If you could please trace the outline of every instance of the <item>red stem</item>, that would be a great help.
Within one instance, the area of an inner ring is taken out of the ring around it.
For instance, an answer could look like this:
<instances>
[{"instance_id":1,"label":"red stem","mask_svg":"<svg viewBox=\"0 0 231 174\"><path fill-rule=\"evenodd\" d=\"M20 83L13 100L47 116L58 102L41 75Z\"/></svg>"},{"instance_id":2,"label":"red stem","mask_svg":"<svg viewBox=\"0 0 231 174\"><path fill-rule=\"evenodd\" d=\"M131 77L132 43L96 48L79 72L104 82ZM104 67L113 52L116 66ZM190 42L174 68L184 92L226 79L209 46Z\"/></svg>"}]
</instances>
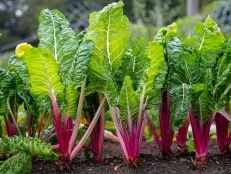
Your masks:
<instances>
[{"instance_id":1,"label":"red stem","mask_svg":"<svg viewBox=\"0 0 231 174\"><path fill-rule=\"evenodd\" d=\"M219 113L216 113L215 118L216 126L217 140L218 146L222 153L229 153L230 151L230 147L229 147L231 139L230 136L231 135L229 132L228 134L229 121Z\"/></svg>"},{"instance_id":2,"label":"red stem","mask_svg":"<svg viewBox=\"0 0 231 174\"><path fill-rule=\"evenodd\" d=\"M179 129L176 137L177 143L177 145L179 149L184 150L186 149L187 138L189 123L190 122L188 117L186 121Z\"/></svg>"},{"instance_id":3,"label":"red stem","mask_svg":"<svg viewBox=\"0 0 231 174\"><path fill-rule=\"evenodd\" d=\"M193 137L194 141L194 145L196 153L195 163L194 164L198 166L203 165L206 163L206 156L208 152L209 137L210 129L212 123L214 118L214 115L210 115L210 119L209 123L203 123L203 120L201 119L202 115L198 121L196 118L192 109L192 107L189 112L189 116L192 128Z\"/></svg>"},{"instance_id":4,"label":"red stem","mask_svg":"<svg viewBox=\"0 0 231 174\"><path fill-rule=\"evenodd\" d=\"M14 123L11 123L10 119L6 116L4 116L5 123L8 136L10 137L16 135L17 135L17 128L16 128Z\"/></svg>"},{"instance_id":5,"label":"red stem","mask_svg":"<svg viewBox=\"0 0 231 174\"><path fill-rule=\"evenodd\" d=\"M64 139L64 135L62 125L62 121L60 115L59 110L55 96L54 96L52 97L51 97L54 113L54 117L52 117L52 121L55 128L56 133L57 137L57 140L59 145L59 149L61 154L65 154L67 153L65 148Z\"/></svg>"}]
</instances>

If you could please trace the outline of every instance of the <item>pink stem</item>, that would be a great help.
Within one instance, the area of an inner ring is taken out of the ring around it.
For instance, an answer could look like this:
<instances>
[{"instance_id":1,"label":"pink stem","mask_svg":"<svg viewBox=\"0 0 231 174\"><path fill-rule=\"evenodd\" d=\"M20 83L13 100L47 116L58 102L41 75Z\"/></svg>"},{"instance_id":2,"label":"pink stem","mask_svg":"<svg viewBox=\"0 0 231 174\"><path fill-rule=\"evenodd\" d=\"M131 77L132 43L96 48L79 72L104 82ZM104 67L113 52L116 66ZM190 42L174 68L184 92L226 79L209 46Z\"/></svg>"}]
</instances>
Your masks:
<instances>
[{"instance_id":1,"label":"pink stem","mask_svg":"<svg viewBox=\"0 0 231 174\"><path fill-rule=\"evenodd\" d=\"M56 97L54 96L51 97L54 113L54 117L52 117L52 121L56 131L57 139L58 143L60 147L60 152L65 154L66 152L64 142L64 136L63 131L61 118L59 113L59 109L57 104Z\"/></svg>"},{"instance_id":2,"label":"pink stem","mask_svg":"<svg viewBox=\"0 0 231 174\"><path fill-rule=\"evenodd\" d=\"M81 89L78 105L77 109L76 118L74 121L74 126L71 137L70 138L68 149L68 153L70 154L74 146L76 139L79 129L80 125L80 119L82 112L84 97L84 92L86 84L86 79L85 79L82 84Z\"/></svg>"},{"instance_id":3,"label":"pink stem","mask_svg":"<svg viewBox=\"0 0 231 174\"><path fill-rule=\"evenodd\" d=\"M176 138L177 140L177 144L179 148L184 148L186 147L187 139L188 130L189 124L189 117L183 125L182 125L178 131L177 137Z\"/></svg>"},{"instance_id":4,"label":"pink stem","mask_svg":"<svg viewBox=\"0 0 231 174\"><path fill-rule=\"evenodd\" d=\"M102 109L106 100L106 98L104 97L101 102L99 108L98 108L94 117L92 121L84 135L81 139L79 143L77 145L73 150L70 155L70 160L72 160L79 151L84 145L89 137L94 127L95 126L98 119L100 115Z\"/></svg>"},{"instance_id":5,"label":"pink stem","mask_svg":"<svg viewBox=\"0 0 231 174\"><path fill-rule=\"evenodd\" d=\"M158 135L155 127L151 120L149 115L147 115L147 122L154 136L156 143L157 144L159 149L162 150L163 149L161 141Z\"/></svg>"}]
</instances>

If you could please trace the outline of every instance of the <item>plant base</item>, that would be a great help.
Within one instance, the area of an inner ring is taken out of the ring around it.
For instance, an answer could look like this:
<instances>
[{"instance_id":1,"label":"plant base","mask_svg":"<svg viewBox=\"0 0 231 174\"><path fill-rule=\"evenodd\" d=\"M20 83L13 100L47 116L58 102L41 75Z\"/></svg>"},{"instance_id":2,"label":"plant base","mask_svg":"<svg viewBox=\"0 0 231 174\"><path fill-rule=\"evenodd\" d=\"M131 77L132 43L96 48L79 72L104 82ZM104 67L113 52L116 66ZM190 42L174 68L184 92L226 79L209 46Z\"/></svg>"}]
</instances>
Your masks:
<instances>
[{"instance_id":1,"label":"plant base","mask_svg":"<svg viewBox=\"0 0 231 174\"><path fill-rule=\"evenodd\" d=\"M193 159L193 164L197 167L201 167L206 165L207 164L207 160L206 156L198 156L200 157L195 157L194 161Z\"/></svg>"}]
</instances>

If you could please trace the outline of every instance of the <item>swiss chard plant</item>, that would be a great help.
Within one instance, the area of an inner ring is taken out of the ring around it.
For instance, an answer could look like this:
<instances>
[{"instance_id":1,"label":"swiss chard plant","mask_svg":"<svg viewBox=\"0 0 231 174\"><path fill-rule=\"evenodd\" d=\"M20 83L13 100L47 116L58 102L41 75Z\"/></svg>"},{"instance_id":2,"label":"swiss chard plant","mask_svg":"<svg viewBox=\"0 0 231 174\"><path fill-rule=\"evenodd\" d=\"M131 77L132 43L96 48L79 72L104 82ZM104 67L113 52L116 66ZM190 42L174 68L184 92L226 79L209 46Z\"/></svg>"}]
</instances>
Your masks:
<instances>
[{"instance_id":1,"label":"swiss chard plant","mask_svg":"<svg viewBox=\"0 0 231 174\"><path fill-rule=\"evenodd\" d=\"M220 112L216 112L215 119L216 126L217 140L218 145L220 149L223 154L229 154L230 152L231 134L229 130L230 116L229 118L230 110L230 81L231 75L230 70L231 48L230 50L231 42L231 36L229 35L223 44L223 48L222 55L219 57L215 71L215 75L216 83L213 92L214 98L215 96L216 108L223 110Z\"/></svg>"},{"instance_id":2,"label":"swiss chard plant","mask_svg":"<svg viewBox=\"0 0 231 174\"><path fill-rule=\"evenodd\" d=\"M90 82L86 90L86 93L99 92L106 96L118 137L122 148L125 161L132 166L138 166L139 162L138 159L140 152L141 144L146 122L147 108L149 108L157 95L159 98L159 93L153 93L154 86L157 85L156 80L159 76L161 67L165 67L163 47L159 43L155 42L150 43L147 49L141 44L136 44L133 48L129 49L129 32L128 27L129 23L127 17L123 15L123 3L121 2L111 4L98 13L93 13L90 17L89 26L86 37L93 41L95 48L92 59L90 63L90 67L91 77Z\"/></svg>"},{"instance_id":3,"label":"swiss chard plant","mask_svg":"<svg viewBox=\"0 0 231 174\"><path fill-rule=\"evenodd\" d=\"M162 75L163 79L162 83L158 82L160 84L162 84L160 95L162 99L157 103L158 107L158 114L159 120L160 134L159 135L155 126L152 122L151 117L147 117L149 125L153 133L156 142L159 148L162 152L164 158L168 158L171 153L171 146L173 141L174 131L178 131L176 138L178 147L183 152L186 148L187 136L189 121L187 120L180 122L176 120L181 116L187 116L187 108L189 104L186 107L183 101L184 107L179 107L179 103L176 102L181 99L182 95L181 92L187 92L187 86L183 84L177 78L174 74L174 71L178 69L177 67L177 62L176 57L182 52L182 48L176 44L180 41L178 37L177 31L177 27L175 23L173 24L160 30L155 37L154 40L163 46L164 54L164 60L168 66L165 74ZM175 88L177 85L173 83L180 83L179 87ZM177 126L174 126L175 122L177 122Z\"/></svg>"},{"instance_id":4,"label":"swiss chard plant","mask_svg":"<svg viewBox=\"0 0 231 174\"><path fill-rule=\"evenodd\" d=\"M35 102L29 92L29 80L27 72L25 67L21 59L16 56L12 56L9 60L7 69L0 69L1 73L0 82L1 83L0 90L1 95L0 112L0 116L4 117L6 128L8 136L19 135L25 135L26 133L30 136L35 136L35 130L37 122L38 114L38 108ZM20 130L18 122L18 117L19 109L20 105L23 105L26 112L27 131L23 130Z\"/></svg>"},{"instance_id":5,"label":"swiss chard plant","mask_svg":"<svg viewBox=\"0 0 231 174\"><path fill-rule=\"evenodd\" d=\"M59 165L61 169L69 167L71 161L85 144L97 121L101 110L105 101L105 98L102 99L92 121L83 137L77 143L77 136L79 131L84 99L84 91L87 79L88 64L90 60L93 48L94 47L92 42L83 38L84 34L82 32L78 35L69 27L69 23L65 17L57 10L50 10L46 9L41 12L39 21L40 22L38 31L39 41L39 48L31 48L22 55L22 59L27 69L29 75L30 89L31 94L37 103L46 103L47 109L54 127L57 139L57 147L59 154Z\"/></svg>"},{"instance_id":6,"label":"swiss chard plant","mask_svg":"<svg viewBox=\"0 0 231 174\"><path fill-rule=\"evenodd\" d=\"M176 97L173 97L173 109L178 109L184 111L184 114L179 113L175 115L173 126L176 126L187 120L186 114L187 112L191 123L194 140L194 144L196 155L194 162L194 164L198 166L206 164L206 157L208 150L210 127L214 119L215 114L225 107L225 101L228 97L224 92L216 93L217 88L221 82L221 79L218 80L216 73L216 69L218 68L221 61L222 45L224 38L217 25L211 18L207 17L204 23L198 23L195 29L195 34L190 38L184 41L183 43L175 37L171 37L168 42L175 46L175 50L179 50L173 67L175 67L172 72L172 88L171 86L172 94ZM217 103L224 103L220 104Z\"/></svg>"}]
</instances>

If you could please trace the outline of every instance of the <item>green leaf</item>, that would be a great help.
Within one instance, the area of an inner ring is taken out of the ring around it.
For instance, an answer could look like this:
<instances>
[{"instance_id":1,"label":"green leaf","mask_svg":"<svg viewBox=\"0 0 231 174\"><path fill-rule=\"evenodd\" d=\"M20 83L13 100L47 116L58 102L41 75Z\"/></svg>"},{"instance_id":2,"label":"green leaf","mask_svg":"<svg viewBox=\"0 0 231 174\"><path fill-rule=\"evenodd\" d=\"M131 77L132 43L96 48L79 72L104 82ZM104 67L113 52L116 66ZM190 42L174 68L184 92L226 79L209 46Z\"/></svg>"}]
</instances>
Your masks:
<instances>
[{"instance_id":1,"label":"green leaf","mask_svg":"<svg viewBox=\"0 0 231 174\"><path fill-rule=\"evenodd\" d=\"M223 56L218 60L217 65L215 69L216 80L215 85L213 90L213 94L215 98L216 102L216 109L218 110L222 109L225 105L226 102L228 101L231 94L231 85L230 81L231 77L231 49L226 49L226 50Z\"/></svg>"},{"instance_id":2,"label":"green leaf","mask_svg":"<svg viewBox=\"0 0 231 174\"><path fill-rule=\"evenodd\" d=\"M158 43L154 41L150 43L148 49L147 49L145 54L148 59L150 60L150 64L145 74L144 75L139 87L139 91L143 91L145 96L150 102L155 99L156 101L157 102L158 102L160 94L160 89L163 87L164 83L165 79L164 81L167 71L166 64L164 58L164 51L163 46ZM158 84L158 85L156 84L157 82Z\"/></svg>"},{"instance_id":3,"label":"green leaf","mask_svg":"<svg viewBox=\"0 0 231 174\"><path fill-rule=\"evenodd\" d=\"M170 94L172 103L171 110L171 114L170 118L171 124L175 130L176 129L179 128L180 124L181 126L183 122L184 123L187 118L187 114L191 105L191 85L185 84L187 83L183 83L179 86L177 86L171 89Z\"/></svg>"},{"instance_id":4,"label":"green leaf","mask_svg":"<svg viewBox=\"0 0 231 174\"><path fill-rule=\"evenodd\" d=\"M39 27L38 31L39 41L39 47L47 49L51 52L57 62L60 66L59 72L62 79L64 82L66 79L66 77L71 66L78 49L78 41L74 31L69 27L69 23L68 21L62 13L57 10L53 10L46 9L42 10L39 19Z\"/></svg>"},{"instance_id":5,"label":"green leaf","mask_svg":"<svg viewBox=\"0 0 231 174\"><path fill-rule=\"evenodd\" d=\"M192 61L191 57L187 55L184 51L183 45L179 38L175 37L170 37L167 39L166 46L168 62L169 67L168 80L170 91L170 97L172 102L170 120L172 125L174 129L176 129L181 125L184 123L187 118L187 114L191 105L191 84L190 80L191 74L190 74L192 65L195 65L190 61Z\"/></svg>"},{"instance_id":6,"label":"green leaf","mask_svg":"<svg viewBox=\"0 0 231 174\"><path fill-rule=\"evenodd\" d=\"M198 117L196 118L202 117L204 123L208 123L210 119L209 117L215 109L214 96L213 98L212 89L213 89L212 84L213 74L210 68L204 70L204 78L202 83L199 83L193 84L192 89L192 106L196 116Z\"/></svg>"},{"instance_id":7,"label":"green leaf","mask_svg":"<svg viewBox=\"0 0 231 174\"><path fill-rule=\"evenodd\" d=\"M120 109L121 113L121 116L126 119L129 114L131 117L136 115L138 111L139 105L139 99L136 93L133 88L132 83L131 77L127 76L124 78L124 82L120 93L119 104Z\"/></svg>"},{"instance_id":8,"label":"green leaf","mask_svg":"<svg viewBox=\"0 0 231 174\"><path fill-rule=\"evenodd\" d=\"M6 73L5 69L4 69L0 67L0 100L4 99L5 91L4 92L5 85Z\"/></svg>"},{"instance_id":9,"label":"green leaf","mask_svg":"<svg viewBox=\"0 0 231 174\"><path fill-rule=\"evenodd\" d=\"M167 27L165 27L161 28L155 36L154 39L154 41L159 42L157 43L164 45L162 44L166 44L165 43L168 38L169 37L178 35L177 34L177 25L174 21L174 23L170 25Z\"/></svg>"},{"instance_id":10,"label":"green leaf","mask_svg":"<svg viewBox=\"0 0 231 174\"><path fill-rule=\"evenodd\" d=\"M76 116L77 106L78 93L77 90L74 89L74 85L71 83L69 83L66 89L65 93L66 95L65 94L66 99L65 102L66 106L65 109L64 113L65 111L64 115L66 115L70 117L74 117Z\"/></svg>"},{"instance_id":11,"label":"green leaf","mask_svg":"<svg viewBox=\"0 0 231 174\"><path fill-rule=\"evenodd\" d=\"M90 59L92 55L94 46L92 42L93 41L88 40L84 40L80 45L77 52L76 60L74 60L70 69L68 73L69 73L68 76L72 82L75 88L76 89L80 87L81 87L83 80L86 78L88 70L88 65L90 61Z\"/></svg>"},{"instance_id":12,"label":"green leaf","mask_svg":"<svg viewBox=\"0 0 231 174\"><path fill-rule=\"evenodd\" d=\"M13 137L4 138L0 139L0 154L3 153L11 153L15 154L18 153L25 152L32 155L39 156L48 156L52 155L52 152L51 145L47 143L43 142L39 139L31 137L25 137L15 136L11 136Z\"/></svg>"},{"instance_id":13,"label":"green leaf","mask_svg":"<svg viewBox=\"0 0 231 174\"><path fill-rule=\"evenodd\" d=\"M85 88L84 95L86 96L91 94L95 92L99 92L103 93L105 90L105 84L103 83L92 83L88 84L89 85Z\"/></svg>"},{"instance_id":14,"label":"green leaf","mask_svg":"<svg viewBox=\"0 0 231 174\"><path fill-rule=\"evenodd\" d=\"M197 24L195 31L196 32L199 45L199 50L204 53L211 52L215 53L221 49L221 44L224 40L224 37L217 24L208 16L203 24L201 23Z\"/></svg>"},{"instance_id":15,"label":"green leaf","mask_svg":"<svg viewBox=\"0 0 231 174\"><path fill-rule=\"evenodd\" d=\"M94 12L90 15L89 24L90 24L87 30L86 39L92 40L94 44L94 48L92 57L90 63L90 78L91 90L95 89L94 84L97 86L101 83L105 85L105 87L100 89L100 90L104 89L104 95L107 97L109 104L115 106L118 102L118 86L115 82L115 73L118 68L121 64L124 54L129 44L129 32L128 28L129 22L127 17L123 15L123 2L122 1L110 4L102 10L98 12Z\"/></svg>"},{"instance_id":16,"label":"green leaf","mask_svg":"<svg viewBox=\"0 0 231 174\"><path fill-rule=\"evenodd\" d=\"M209 17L207 17L204 23L198 23L195 29L195 35L191 38L187 40L184 42L185 46L192 50L194 50L198 52L203 56L206 62L205 65L211 68L215 65L216 61L217 55L221 50L222 48L222 44L224 40L224 37L217 24Z\"/></svg>"},{"instance_id":17,"label":"green leaf","mask_svg":"<svg viewBox=\"0 0 231 174\"><path fill-rule=\"evenodd\" d=\"M133 86L135 90L137 89L141 80L143 76L145 71L147 68L149 64L149 59L143 54L145 54L146 44L147 43L142 40L139 40L135 41L131 48L127 50L123 58L121 66L117 69L115 76L118 85L119 84L120 89L123 83L124 79L124 78L126 75L130 76L133 82Z\"/></svg>"},{"instance_id":18,"label":"green leaf","mask_svg":"<svg viewBox=\"0 0 231 174\"><path fill-rule=\"evenodd\" d=\"M47 96L52 97L62 93L64 88L60 81L60 78L58 74L58 68L59 68L54 58L50 53L50 52L44 49L40 48L31 48L24 56L24 62L28 70L31 87L30 91L31 91L32 95L39 98L43 98Z\"/></svg>"},{"instance_id":19,"label":"green leaf","mask_svg":"<svg viewBox=\"0 0 231 174\"><path fill-rule=\"evenodd\" d=\"M0 167L0 174L27 174L31 173L32 165L32 156L30 154L26 153L19 153L7 159Z\"/></svg>"},{"instance_id":20,"label":"green leaf","mask_svg":"<svg viewBox=\"0 0 231 174\"><path fill-rule=\"evenodd\" d=\"M90 15L89 24L87 31L86 39L87 38L93 41L95 47L94 51L93 58L90 65L92 70L97 74L99 78L104 79L112 78L107 76L111 74L110 72L115 72L118 67L120 66L122 58L129 44L129 32L128 28L129 22L126 16L123 15L123 7L124 5L122 1L117 2L119 3L113 3L108 5L102 10L98 12L94 12Z\"/></svg>"},{"instance_id":21,"label":"green leaf","mask_svg":"<svg viewBox=\"0 0 231 174\"><path fill-rule=\"evenodd\" d=\"M106 82L104 95L105 95L108 101L111 106L116 106L118 103L118 88L116 83L111 79L110 81L110 79Z\"/></svg>"}]
</instances>

